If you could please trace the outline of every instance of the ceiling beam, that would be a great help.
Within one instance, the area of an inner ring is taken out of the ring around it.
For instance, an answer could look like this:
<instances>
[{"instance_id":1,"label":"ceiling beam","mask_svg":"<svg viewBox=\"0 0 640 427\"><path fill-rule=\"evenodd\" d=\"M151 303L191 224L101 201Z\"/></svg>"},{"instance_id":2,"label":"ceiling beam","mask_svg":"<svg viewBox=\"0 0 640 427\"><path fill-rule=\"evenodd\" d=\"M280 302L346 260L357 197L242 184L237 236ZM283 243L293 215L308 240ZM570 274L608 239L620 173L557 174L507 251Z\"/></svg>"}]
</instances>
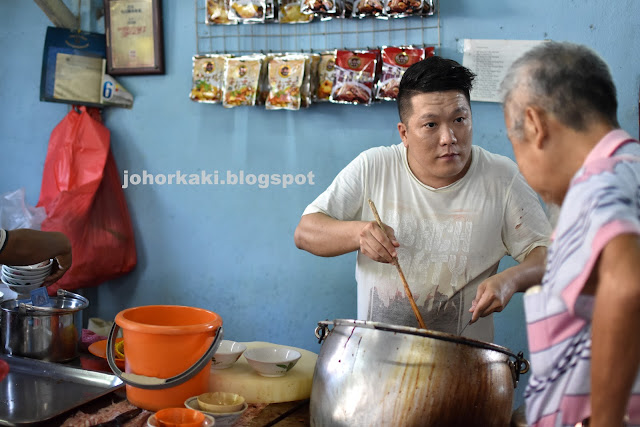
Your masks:
<instances>
[{"instance_id":1,"label":"ceiling beam","mask_svg":"<svg viewBox=\"0 0 640 427\"><path fill-rule=\"evenodd\" d=\"M33 0L42 10L56 27L66 28L75 30L79 28L78 19L69 9L62 0Z\"/></svg>"}]
</instances>

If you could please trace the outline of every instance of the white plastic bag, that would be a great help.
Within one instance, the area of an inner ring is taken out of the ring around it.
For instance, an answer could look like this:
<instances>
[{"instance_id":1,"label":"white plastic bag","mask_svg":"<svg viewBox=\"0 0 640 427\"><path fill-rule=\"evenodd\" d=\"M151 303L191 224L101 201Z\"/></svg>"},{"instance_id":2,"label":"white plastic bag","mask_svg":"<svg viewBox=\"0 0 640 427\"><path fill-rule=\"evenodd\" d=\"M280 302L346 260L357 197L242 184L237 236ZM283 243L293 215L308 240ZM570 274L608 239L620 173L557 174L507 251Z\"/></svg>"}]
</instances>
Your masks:
<instances>
[{"instance_id":1,"label":"white plastic bag","mask_svg":"<svg viewBox=\"0 0 640 427\"><path fill-rule=\"evenodd\" d=\"M46 212L44 207L36 207L27 205L25 198L25 188L20 189L4 194L0 197L0 227L7 230L22 228L26 228L40 230L42 223L46 217Z\"/></svg>"}]
</instances>

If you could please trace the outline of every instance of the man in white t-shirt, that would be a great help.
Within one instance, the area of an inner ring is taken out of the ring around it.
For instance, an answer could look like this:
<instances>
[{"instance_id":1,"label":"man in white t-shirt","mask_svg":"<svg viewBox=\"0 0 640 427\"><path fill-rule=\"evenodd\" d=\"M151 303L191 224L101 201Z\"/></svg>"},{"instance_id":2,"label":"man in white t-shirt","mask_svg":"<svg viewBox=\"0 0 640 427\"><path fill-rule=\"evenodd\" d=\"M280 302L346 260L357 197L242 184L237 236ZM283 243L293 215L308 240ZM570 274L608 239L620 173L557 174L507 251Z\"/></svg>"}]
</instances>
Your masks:
<instances>
[{"instance_id":1,"label":"man in white t-shirt","mask_svg":"<svg viewBox=\"0 0 640 427\"><path fill-rule=\"evenodd\" d=\"M336 256L357 250L358 318L397 325L418 326L397 271L391 262L396 255L428 329L458 334L489 342L493 340L493 322L491 314L504 308L514 293L540 282L543 274L550 226L536 195L523 179L513 161L472 145L472 122L469 92L475 75L455 61L433 56L411 66L401 80L398 101L400 120L398 128L402 143L394 146L372 148L362 153L340 172L328 189L306 208L295 233L295 242L298 247L320 256ZM496 274L499 262L506 255L511 255L520 264ZM378 226L368 205L368 198L374 202L385 226L385 233Z\"/></svg>"}]
</instances>

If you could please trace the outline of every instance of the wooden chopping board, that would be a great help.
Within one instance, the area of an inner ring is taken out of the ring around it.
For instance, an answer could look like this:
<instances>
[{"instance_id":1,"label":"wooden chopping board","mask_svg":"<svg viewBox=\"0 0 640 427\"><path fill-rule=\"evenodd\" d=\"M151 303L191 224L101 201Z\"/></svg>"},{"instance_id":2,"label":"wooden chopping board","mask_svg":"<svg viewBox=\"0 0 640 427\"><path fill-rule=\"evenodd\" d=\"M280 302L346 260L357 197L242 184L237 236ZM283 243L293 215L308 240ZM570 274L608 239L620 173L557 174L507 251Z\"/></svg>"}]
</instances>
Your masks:
<instances>
[{"instance_id":1,"label":"wooden chopping board","mask_svg":"<svg viewBox=\"0 0 640 427\"><path fill-rule=\"evenodd\" d=\"M220 370L212 368L209 383L209 391L220 391L236 393L244 397L248 403L273 403L286 402L306 399L310 397L312 381L317 358L317 354L303 349L264 342L244 342L248 349L269 346L292 348L300 352L302 356L298 362L288 373L281 377L265 377L260 375L250 367L244 356L240 357L236 363L229 368Z\"/></svg>"}]
</instances>

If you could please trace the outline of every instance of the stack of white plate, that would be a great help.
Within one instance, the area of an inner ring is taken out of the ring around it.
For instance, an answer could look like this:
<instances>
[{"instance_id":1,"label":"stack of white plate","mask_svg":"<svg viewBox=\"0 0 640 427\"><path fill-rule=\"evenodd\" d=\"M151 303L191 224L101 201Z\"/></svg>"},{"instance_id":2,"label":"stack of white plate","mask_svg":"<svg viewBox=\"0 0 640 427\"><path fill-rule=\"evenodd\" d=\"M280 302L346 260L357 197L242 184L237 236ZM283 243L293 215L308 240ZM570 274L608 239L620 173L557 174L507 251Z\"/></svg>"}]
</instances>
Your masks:
<instances>
[{"instance_id":1,"label":"stack of white plate","mask_svg":"<svg viewBox=\"0 0 640 427\"><path fill-rule=\"evenodd\" d=\"M3 265L1 271L1 278L3 283L13 291L22 295L29 294L31 290L41 287L46 277L50 274L52 266L52 260L48 260L40 263L26 266L13 266Z\"/></svg>"}]
</instances>

